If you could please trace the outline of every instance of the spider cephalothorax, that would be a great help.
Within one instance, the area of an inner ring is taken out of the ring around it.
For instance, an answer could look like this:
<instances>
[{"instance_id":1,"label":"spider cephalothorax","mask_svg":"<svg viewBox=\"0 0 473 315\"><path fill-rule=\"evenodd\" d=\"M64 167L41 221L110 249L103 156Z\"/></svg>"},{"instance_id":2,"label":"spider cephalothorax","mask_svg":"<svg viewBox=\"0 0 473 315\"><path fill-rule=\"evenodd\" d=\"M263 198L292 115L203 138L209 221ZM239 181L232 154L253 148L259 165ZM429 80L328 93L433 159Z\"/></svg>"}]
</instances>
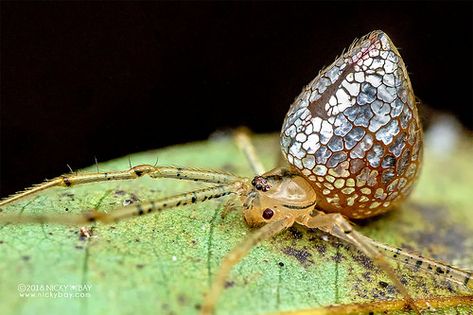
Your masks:
<instances>
[{"instance_id":1,"label":"spider cephalothorax","mask_svg":"<svg viewBox=\"0 0 473 315\"><path fill-rule=\"evenodd\" d=\"M288 215L295 219L299 216L311 212L316 204L316 195L308 182L303 177L284 168L276 168L260 176L256 176L252 181L253 189L248 193L244 202L244 217L246 222L251 226L258 226L272 221L279 220Z\"/></svg>"}]
</instances>

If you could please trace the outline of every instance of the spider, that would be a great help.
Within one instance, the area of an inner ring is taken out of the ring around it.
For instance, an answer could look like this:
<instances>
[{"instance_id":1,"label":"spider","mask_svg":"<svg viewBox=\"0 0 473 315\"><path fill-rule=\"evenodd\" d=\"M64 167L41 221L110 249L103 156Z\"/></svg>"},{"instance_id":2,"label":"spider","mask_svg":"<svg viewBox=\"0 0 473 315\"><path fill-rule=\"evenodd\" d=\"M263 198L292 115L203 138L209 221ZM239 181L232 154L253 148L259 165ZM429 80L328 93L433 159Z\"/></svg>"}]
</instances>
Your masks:
<instances>
[{"instance_id":1,"label":"spider","mask_svg":"<svg viewBox=\"0 0 473 315\"><path fill-rule=\"evenodd\" d=\"M154 178L168 178L209 183L208 187L164 198L125 205L110 212L88 211L81 214L61 215L44 214L22 215L2 213L0 219L2 223L51 223L81 226L81 235L91 235L85 226L95 222L114 223L126 218L136 217L228 196L237 203L247 224L258 229L225 257L201 308L201 314L212 314L231 268L241 260L256 244L273 236L296 224L326 232L357 247L386 273L409 307L420 314L415 302L385 257L392 257L473 289L472 273L455 267L379 243L361 234L353 228L350 219L364 219L387 212L403 201L411 191L420 169L422 157L422 132L411 84L401 56L388 36L383 31L373 31L355 42L332 64L320 72L316 78L306 86L291 106L282 127L280 143L286 165L266 172L247 133L241 130L235 133L236 144L245 154L255 174L254 178L247 178L220 171L190 168L139 165L123 171L66 174L42 183L0 201L0 207L54 187L68 187L89 183L137 179L144 176ZM227 206L224 213L232 210Z\"/></svg>"}]
</instances>

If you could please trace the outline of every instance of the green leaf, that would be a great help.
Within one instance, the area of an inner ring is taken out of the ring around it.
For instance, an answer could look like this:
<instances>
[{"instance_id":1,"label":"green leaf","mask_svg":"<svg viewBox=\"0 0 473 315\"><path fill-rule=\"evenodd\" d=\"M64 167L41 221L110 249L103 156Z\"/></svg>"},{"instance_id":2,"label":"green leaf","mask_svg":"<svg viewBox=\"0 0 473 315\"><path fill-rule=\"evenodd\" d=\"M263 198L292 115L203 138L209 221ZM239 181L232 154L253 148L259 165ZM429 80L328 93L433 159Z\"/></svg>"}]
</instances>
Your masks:
<instances>
[{"instance_id":1,"label":"green leaf","mask_svg":"<svg viewBox=\"0 0 473 315\"><path fill-rule=\"evenodd\" d=\"M195 314L224 256L251 232L237 210L223 219L220 215L224 201L213 200L202 204L182 207L159 214L130 219L113 225L98 224L92 228L92 237L85 240L80 238L79 228L50 225L0 225L0 299L3 314L106 314ZM309 231L303 227L294 227L254 248L233 270L217 306L217 314L260 314L320 307L324 312L333 304L349 304L400 299L388 278L354 247L318 231ZM471 219L473 182L471 162L473 151L471 139L464 139L461 145L442 158L427 148L422 175L412 198L400 208L378 218L358 223L358 229L367 236L393 246L416 250L421 254L462 266L473 266L473 223ZM5 213L77 213L94 208L109 212L125 203L143 201L191 190L202 185L197 183L165 179L155 180L145 177L137 180L92 184L67 188L56 188L2 208ZM153 164L159 157L159 165L191 166L227 170L240 175L253 176L246 161L230 139L221 138L130 155L133 164ZM395 263L397 271L415 299L468 295L466 289L421 271ZM267 167L274 166L279 153L277 135L257 136L256 145ZM101 171L129 169L129 158L125 157L97 165ZM445 314L468 314L471 310L471 297L469 306L452 306L442 309ZM23 297L19 294L79 294L74 297ZM93 165L87 171L96 171Z\"/></svg>"}]
</instances>

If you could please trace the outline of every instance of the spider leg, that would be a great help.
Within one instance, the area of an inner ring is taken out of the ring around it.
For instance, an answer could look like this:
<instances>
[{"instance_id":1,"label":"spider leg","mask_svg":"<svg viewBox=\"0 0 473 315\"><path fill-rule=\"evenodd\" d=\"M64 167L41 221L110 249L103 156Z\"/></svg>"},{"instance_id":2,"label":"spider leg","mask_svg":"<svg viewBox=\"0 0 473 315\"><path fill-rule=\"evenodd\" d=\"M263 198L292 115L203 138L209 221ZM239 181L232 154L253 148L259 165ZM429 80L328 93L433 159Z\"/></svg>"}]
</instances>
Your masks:
<instances>
[{"instance_id":1,"label":"spider leg","mask_svg":"<svg viewBox=\"0 0 473 315\"><path fill-rule=\"evenodd\" d=\"M110 223L114 223L130 217L139 216L152 213L159 213L164 210L181 206L203 202L207 200L218 198L231 194L240 194L243 188L243 182L236 182L229 184L209 187L160 199L148 201L118 208L108 213L100 212L94 210L75 215L71 214L33 214L29 215L17 214L0 214L0 223L49 223L69 225L85 225L95 222Z\"/></svg>"},{"instance_id":2,"label":"spider leg","mask_svg":"<svg viewBox=\"0 0 473 315\"><path fill-rule=\"evenodd\" d=\"M473 272L460 269L460 268L412 253L411 253L399 248L395 248L376 241L370 238L360 234L360 237L364 239L365 242L369 243L373 246L386 253L385 255L393 259L415 267L450 281L452 281L473 290Z\"/></svg>"},{"instance_id":3,"label":"spider leg","mask_svg":"<svg viewBox=\"0 0 473 315\"><path fill-rule=\"evenodd\" d=\"M138 165L127 170L119 171L106 172L84 173L66 174L44 182L40 184L30 187L23 191L6 198L0 201L0 207L44 190L54 187L70 187L76 185L117 180L126 180L135 179L147 175L153 178L170 178L197 181L218 184L226 184L240 180L242 178L228 173L218 171L189 168L171 167L157 167L150 165Z\"/></svg>"},{"instance_id":4,"label":"spider leg","mask_svg":"<svg viewBox=\"0 0 473 315\"><path fill-rule=\"evenodd\" d=\"M262 175L265 171L264 167L257 154L254 146L250 139L249 132L248 128L240 128L234 131L234 138L236 143L239 148L245 155L255 175Z\"/></svg>"},{"instance_id":5,"label":"spider leg","mask_svg":"<svg viewBox=\"0 0 473 315\"><path fill-rule=\"evenodd\" d=\"M393 268L389 264L384 257L371 242L367 241L367 237L365 237L353 229L349 221L340 214L338 213L332 213L326 214L317 210L317 214L313 216L308 215L298 218L297 222L310 228L317 228L343 240L355 245L359 249L366 255L387 274L397 289L402 295L412 309L418 314L420 314L420 312L411 296L396 274Z\"/></svg>"},{"instance_id":6,"label":"spider leg","mask_svg":"<svg viewBox=\"0 0 473 315\"><path fill-rule=\"evenodd\" d=\"M385 252L385 255L393 259L413 266L435 275L443 278L448 281L452 281L465 287L471 290L473 289L473 272L460 269L460 268L443 263L423 256L408 252L400 248L395 248L376 241L357 232L358 237L366 243L368 243L379 250ZM351 242L347 237L346 241Z\"/></svg>"},{"instance_id":7,"label":"spider leg","mask_svg":"<svg viewBox=\"0 0 473 315\"><path fill-rule=\"evenodd\" d=\"M201 310L201 315L208 315L213 314L216 303L220 294L223 289L225 281L233 266L239 262L253 247L261 241L272 237L293 224L294 219L289 216L284 219L266 224L241 243L230 252L226 256L223 260L219 271L216 276L208 293L206 295Z\"/></svg>"}]
</instances>

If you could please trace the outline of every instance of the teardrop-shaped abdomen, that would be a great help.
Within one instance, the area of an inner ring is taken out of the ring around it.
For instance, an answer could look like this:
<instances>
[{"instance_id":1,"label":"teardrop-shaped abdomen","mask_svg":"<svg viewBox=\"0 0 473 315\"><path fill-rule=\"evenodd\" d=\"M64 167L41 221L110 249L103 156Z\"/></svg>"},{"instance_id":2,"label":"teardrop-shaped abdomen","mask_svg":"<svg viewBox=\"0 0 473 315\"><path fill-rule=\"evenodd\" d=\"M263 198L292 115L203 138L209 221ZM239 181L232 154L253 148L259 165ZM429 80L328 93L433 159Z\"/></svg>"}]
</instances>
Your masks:
<instances>
[{"instance_id":1,"label":"teardrop-shaped abdomen","mask_svg":"<svg viewBox=\"0 0 473 315\"><path fill-rule=\"evenodd\" d=\"M422 132L411 84L402 58L388 36L381 31L374 31L354 43L347 51L306 86L291 106L283 124L280 141L283 153L289 163L301 172L312 184L318 195L318 208L330 212L339 212L351 218L365 218L385 212L408 195L417 176L422 158Z\"/></svg>"}]
</instances>

